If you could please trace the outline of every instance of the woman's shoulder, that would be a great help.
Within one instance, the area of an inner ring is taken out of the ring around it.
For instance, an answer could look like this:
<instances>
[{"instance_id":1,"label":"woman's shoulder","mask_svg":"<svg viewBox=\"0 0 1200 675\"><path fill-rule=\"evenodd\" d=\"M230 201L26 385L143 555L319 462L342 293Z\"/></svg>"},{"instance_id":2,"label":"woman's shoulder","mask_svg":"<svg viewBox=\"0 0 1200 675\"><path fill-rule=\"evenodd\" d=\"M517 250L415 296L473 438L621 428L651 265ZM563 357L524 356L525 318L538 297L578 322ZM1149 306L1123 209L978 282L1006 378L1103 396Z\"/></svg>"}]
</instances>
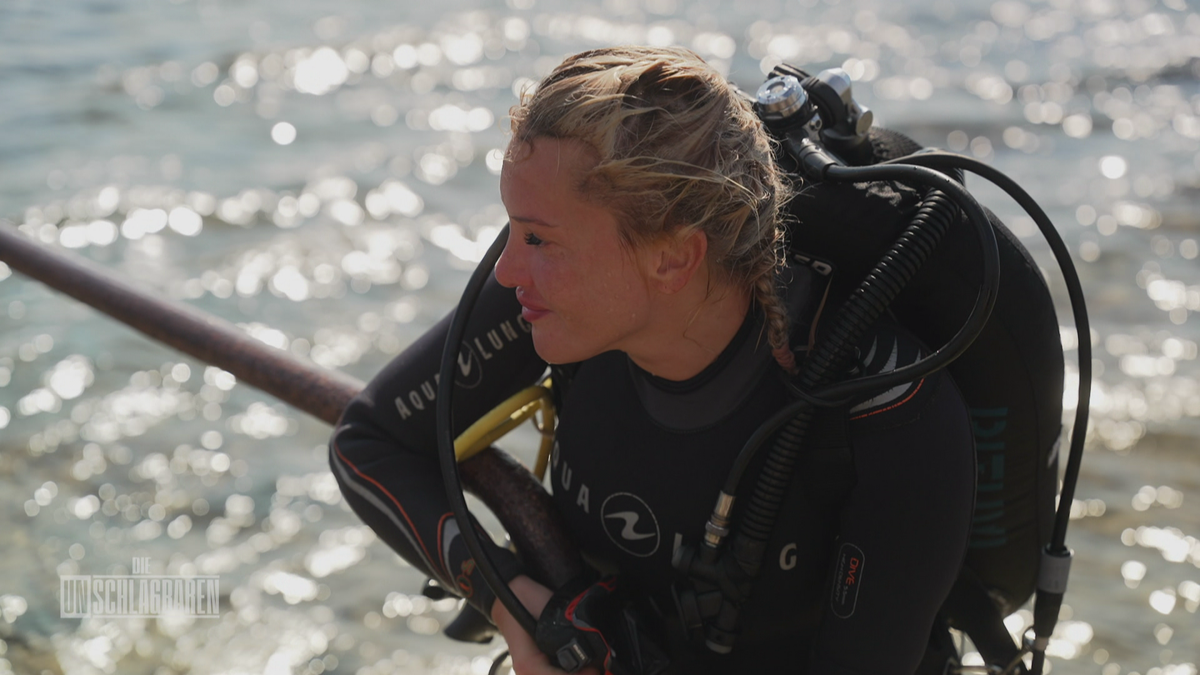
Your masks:
<instances>
[{"instance_id":1,"label":"woman's shoulder","mask_svg":"<svg viewBox=\"0 0 1200 675\"><path fill-rule=\"evenodd\" d=\"M935 398L947 399L941 415L960 414L966 417L966 406L951 377L943 370L899 384L882 391L869 393L851 402L846 415L849 423L859 428L888 428L910 423L924 414ZM855 349L855 362L850 373L850 377L865 377L888 372L914 364L929 355L931 351L916 335L898 324L886 322L878 325L861 340Z\"/></svg>"}]
</instances>

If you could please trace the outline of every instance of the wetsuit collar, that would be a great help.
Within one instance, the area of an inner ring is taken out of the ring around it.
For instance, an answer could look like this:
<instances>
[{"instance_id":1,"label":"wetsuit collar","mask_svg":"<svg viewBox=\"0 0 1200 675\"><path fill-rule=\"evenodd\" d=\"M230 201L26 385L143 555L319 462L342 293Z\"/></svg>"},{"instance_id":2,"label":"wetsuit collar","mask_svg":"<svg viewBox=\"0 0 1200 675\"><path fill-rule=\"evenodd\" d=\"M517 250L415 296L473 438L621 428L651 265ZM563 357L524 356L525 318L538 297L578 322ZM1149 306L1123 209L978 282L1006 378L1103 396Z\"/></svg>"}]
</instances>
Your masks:
<instances>
[{"instance_id":1,"label":"wetsuit collar","mask_svg":"<svg viewBox=\"0 0 1200 675\"><path fill-rule=\"evenodd\" d=\"M652 375L627 359L631 381L646 412L659 424L672 432L698 431L715 425L733 412L757 387L764 370L776 366L764 331L762 311L755 309L747 314L739 331L713 363L695 376L683 381L671 381ZM814 286L811 269L793 266L786 271L789 280L786 297L789 313L792 317L801 317L810 300ZM797 338L797 327L793 325L793 336Z\"/></svg>"}]
</instances>

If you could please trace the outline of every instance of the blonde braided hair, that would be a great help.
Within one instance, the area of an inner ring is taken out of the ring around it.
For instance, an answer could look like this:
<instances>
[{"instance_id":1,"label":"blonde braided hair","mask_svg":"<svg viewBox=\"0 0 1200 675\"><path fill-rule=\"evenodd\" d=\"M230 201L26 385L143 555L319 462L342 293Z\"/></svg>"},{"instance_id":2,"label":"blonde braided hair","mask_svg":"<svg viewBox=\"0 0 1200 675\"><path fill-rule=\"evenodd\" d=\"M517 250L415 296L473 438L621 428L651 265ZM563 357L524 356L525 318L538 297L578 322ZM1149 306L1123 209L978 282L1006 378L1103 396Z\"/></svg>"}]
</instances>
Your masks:
<instances>
[{"instance_id":1,"label":"blonde braided hair","mask_svg":"<svg viewBox=\"0 0 1200 675\"><path fill-rule=\"evenodd\" d=\"M622 235L631 246L686 228L703 231L708 239L708 263L733 283L748 288L764 315L767 338L778 364L790 373L795 371L795 358L789 346L788 316L777 287L784 246L780 212L790 192L773 157L771 141L749 103L725 79L691 51L681 48L615 47L584 52L567 58L511 111L514 145L541 137L581 140L597 152L601 161L583 176L578 188L584 197L611 208L622 227Z\"/></svg>"}]
</instances>

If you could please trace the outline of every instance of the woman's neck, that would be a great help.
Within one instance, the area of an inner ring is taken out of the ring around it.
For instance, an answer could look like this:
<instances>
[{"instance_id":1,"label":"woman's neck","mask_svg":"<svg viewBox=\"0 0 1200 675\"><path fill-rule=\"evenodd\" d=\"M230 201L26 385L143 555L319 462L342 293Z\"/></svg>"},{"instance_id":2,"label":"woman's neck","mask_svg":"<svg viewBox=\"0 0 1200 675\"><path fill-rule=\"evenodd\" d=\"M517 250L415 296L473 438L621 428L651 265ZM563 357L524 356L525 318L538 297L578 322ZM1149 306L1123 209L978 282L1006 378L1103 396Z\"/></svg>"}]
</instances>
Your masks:
<instances>
[{"instance_id":1,"label":"woman's neck","mask_svg":"<svg viewBox=\"0 0 1200 675\"><path fill-rule=\"evenodd\" d=\"M745 319L751 300L749 289L713 282L710 287L708 279L697 278L680 293L663 297L655 312L655 319L645 333L625 350L632 361L641 368L655 376L674 381L684 381L697 375L716 360L737 334Z\"/></svg>"}]
</instances>

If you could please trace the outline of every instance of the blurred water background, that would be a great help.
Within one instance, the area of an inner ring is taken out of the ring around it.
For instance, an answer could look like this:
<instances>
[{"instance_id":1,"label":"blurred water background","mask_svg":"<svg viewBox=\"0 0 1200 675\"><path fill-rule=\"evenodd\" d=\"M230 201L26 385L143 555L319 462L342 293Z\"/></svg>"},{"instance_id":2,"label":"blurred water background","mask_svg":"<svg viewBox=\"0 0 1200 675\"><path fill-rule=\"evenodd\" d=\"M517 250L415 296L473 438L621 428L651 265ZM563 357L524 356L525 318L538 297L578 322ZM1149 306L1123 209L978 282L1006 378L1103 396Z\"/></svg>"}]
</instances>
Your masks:
<instances>
[{"instance_id":1,"label":"blurred water background","mask_svg":"<svg viewBox=\"0 0 1200 675\"><path fill-rule=\"evenodd\" d=\"M815 69L844 66L879 124L987 160L1022 183L1047 208L1072 250L1088 291L1096 352L1091 435L1068 540L1078 553L1061 621L1050 651L1054 672L1112 675L1194 675L1200 659L1200 455L1198 197L1200 190L1200 12L1183 0L818 1L542 0L409 2L280 0L8 0L0 5L0 217L36 239L97 261L147 289L226 317L266 343L366 379L454 304L470 270L504 221L495 178L514 92L578 49L620 43L688 45L750 90L780 58ZM327 427L235 382L231 376L168 350L0 266L0 673L485 673L492 647L466 647L438 635L455 603L420 597L421 580L344 507L325 461ZM61 619L59 574L129 574L133 555L149 556L158 574L220 574L224 615L218 619ZM978 195L1012 225L1043 266L1062 301L1062 283L1033 224L995 190L974 182ZM1077 341L1064 310L1062 338L1072 359ZM1027 611L1009 619L1014 632L1029 621Z\"/></svg>"}]
</instances>

